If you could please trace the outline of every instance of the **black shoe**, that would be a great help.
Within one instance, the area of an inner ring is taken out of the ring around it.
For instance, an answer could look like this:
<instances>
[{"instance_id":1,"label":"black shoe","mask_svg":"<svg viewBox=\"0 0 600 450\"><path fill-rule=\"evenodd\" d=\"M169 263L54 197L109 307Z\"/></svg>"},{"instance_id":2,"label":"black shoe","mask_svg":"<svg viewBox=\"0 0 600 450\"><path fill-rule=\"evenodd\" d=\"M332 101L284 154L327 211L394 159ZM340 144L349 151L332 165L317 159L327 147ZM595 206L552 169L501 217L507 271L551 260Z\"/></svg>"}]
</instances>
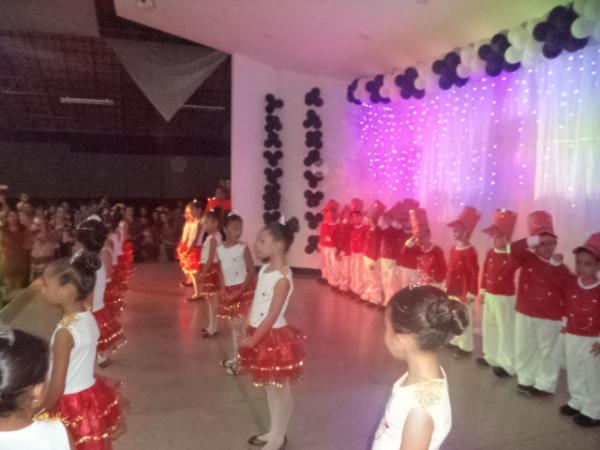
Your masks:
<instances>
[{"instance_id":1,"label":"black shoe","mask_svg":"<svg viewBox=\"0 0 600 450\"><path fill-rule=\"evenodd\" d=\"M443 346L443 347L450 350L457 350L458 348L459 347L455 345L450 343L448 343Z\"/></svg>"},{"instance_id":2,"label":"black shoe","mask_svg":"<svg viewBox=\"0 0 600 450\"><path fill-rule=\"evenodd\" d=\"M555 394L542 390L540 390L534 387L530 387L530 392L533 397L542 398L543 398L554 395Z\"/></svg>"},{"instance_id":3,"label":"black shoe","mask_svg":"<svg viewBox=\"0 0 600 450\"><path fill-rule=\"evenodd\" d=\"M262 447L266 445L267 443L267 441L265 441L259 438L259 436L255 435L248 439L248 442L250 445Z\"/></svg>"},{"instance_id":4,"label":"black shoe","mask_svg":"<svg viewBox=\"0 0 600 450\"><path fill-rule=\"evenodd\" d=\"M533 396L531 392L531 390L533 387L534 386L529 386L518 384L517 388L517 392L529 398L532 398Z\"/></svg>"},{"instance_id":5,"label":"black shoe","mask_svg":"<svg viewBox=\"0 0 600 450\"><path fill-rule=\"evenodd\" d=\"M454 354L453 356L454 358L459 359L470 356L473 353L461 349L457 349Z\"/></svg>"},{"instance_id":6,"label":"black shoe","mask_svg":"<svg viewBox=\"0 0 600 450\"><path fill-rule=\"evenodd\" d=\"M591 427L595 427L600 425L600 420L594 419L582 414L579 414L573 418L574 423L579 426L588 428Z\"/></svg>"},{"instance_id":7,"label":"black shoe","mask_svg":"<svg viewBox=\"0 0 600 450\"><path fill-rule=\"evenodd\" d=\"M476 361L478 365L486 367L490 367L490 364L484 359L486 358L481 357L479 359L478 357Z\"/></svg>"},{"instance_id":8,"label":"black shoe","mask_svg":"<svg viewBox=\"0 0 600 450\"><path fill-rule=\"evenodd\" d=\"M580 415L580 412L574 408L570 407L567 403L559 408L559 412L561 415L568 416L573 416Z\"/></svg>"},{"instance_id":9,"label":"black shoe","mask_svg":"<svg viewBox=\"0 0 600 450\"><path fill-rule=\"evenodd\" d=\"M494 374L495 375L500 378L504 378L512 376L511 375L501 367L494 367L492 370Z\"/></svg>"}]
</instances>

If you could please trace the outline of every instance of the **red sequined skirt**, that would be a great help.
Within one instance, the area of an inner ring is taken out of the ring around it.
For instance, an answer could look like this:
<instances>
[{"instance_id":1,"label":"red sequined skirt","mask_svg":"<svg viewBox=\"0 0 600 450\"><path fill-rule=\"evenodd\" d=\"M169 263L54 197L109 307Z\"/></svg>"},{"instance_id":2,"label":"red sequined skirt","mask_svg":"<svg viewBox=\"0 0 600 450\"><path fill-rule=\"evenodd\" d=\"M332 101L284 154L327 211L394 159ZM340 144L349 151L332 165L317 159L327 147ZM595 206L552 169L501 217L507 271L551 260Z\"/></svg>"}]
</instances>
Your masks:
<instances>
[{"instance_id":1,"label":"red sequined skirt","mask_svg":"<svg viewBox=\"0 0 600 450\"><path fill-rule=\"evenodd\" d=\"M201 267L201 246L194 246L188 254L187 252L188 250L186 245L181 245L178 249L178 257L180 262L180 266L183 272L188 275L197 273Z\"/></svg>"},{"instance_id":2,"label":"red sequined skirt","mask_svg":"<svg viewBox=\"0 0 600 450\"><path fill-rule=\"evenodd\" d=\"M111 281L106 287L104 298L105 307L104 308L107 312L107 314L113 317L118 317L122 313L124 304L123 297L124 294L122 289L116 285Z\"/></svg>"},{"instance_id":3,"label":"red sequined skirt","mask_svg":"<svg viewBox=\"0 0 600 450\"><path fill-rule=\"evenodd\" d=\"M226 298L219 298L218 313L218 317L229 319L246 316L253 302L255 286L249 284L241 291L242 284L225 287ZM228 296L239 292L239 294L233 298Z\"/></svg>"},{"instance_id":4,"label":"red sequined skirt","mask_svg":"<svg viewBox=\"0 0 600 450\"><path fill-rule=\"evenodd\" d=\"M220 265L217 263L213 263L210 269L206 273L198 272L198 283L199 287L200 295L212 294L220 292Z\"/></svg>"},{"instance_id":5,"label":"red sequined skirt","mask_svg":"<svg viewBox=\"0 0 600 450\"><path fill-rule=\"evenodd\" d=\"M281 328L272 328L266 336L253 348L240 350L239 357L244 372L248 374L255 385L261 386L268 385L281 385L287 382L295 383L302 379L303 371L303 363L305 356L303 342L306 338L302 331L292 326L288 325ZM257 330L253 327L249 327L250 336Z\"/></svg>"},{"instance_id":6,"label":"red sequined skirt","mask_svg":"<svg viewBox=\"0 0 600 450\"><path fill-rule=\"evenodd\" d=\"M111 314L109 310L105 307L93 313L100 331L100 335L97 348L101 352L111 351L114 352L120 348L125 344L125 340L124 331L122 326L117 319L115 315Z\"/></svg>"},{"instance_id":7,"label":"red sequined skirt","mask_svg":"<svg viewBox=\"0 0 600 450\"><path fill-rule=\"evenodd\" d=\"M112 448L111 443L125 428L123 419L119 383L113 381L103 377L96 377L96 383L91 387L75 394L63 395L60 400L58 408L53 412L58 413L73 437L74 449L79 450L106 450Z\"/></svg>"}]
</instances>

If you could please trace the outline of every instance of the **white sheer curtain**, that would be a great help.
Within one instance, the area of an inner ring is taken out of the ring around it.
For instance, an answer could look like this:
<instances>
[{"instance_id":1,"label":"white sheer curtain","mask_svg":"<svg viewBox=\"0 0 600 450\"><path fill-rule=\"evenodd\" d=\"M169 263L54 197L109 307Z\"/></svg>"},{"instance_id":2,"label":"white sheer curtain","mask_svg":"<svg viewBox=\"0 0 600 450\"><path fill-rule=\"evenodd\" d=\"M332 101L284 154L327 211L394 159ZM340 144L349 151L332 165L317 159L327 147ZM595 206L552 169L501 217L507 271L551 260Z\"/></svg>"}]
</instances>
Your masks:
<instances>
[{"instance_id":1,"label":"white sheer curtain","mask_svg":"<svg viewBox=\"0 0 600 450\"><path fill-rule=\"evenodd\" d=\"M355 107L350 116L359 143L357 159L367 170L366 191L390 204L403 197L415 196L427 207L437 241L449 248L451 235L444 226L464 205L475 206L483 212L482 226L488 223L496 207L517 210L520 216L515 238L526 233L526 215L536 209L544 209L553 214L559 240L559 251L563 251L569 264L573 259L567 254L593 231L600 231L600 73L600 47L591 46L574 54L564 54L554 60L541 62L535 69L523 69L511 74L469 82L464 88L430 94L420 101L400 101L396 104ZM477 232L474 241L482 255L488 245L484 236ZM349 165L347 171L357 170Z\"/></svg>"}]
</instances>

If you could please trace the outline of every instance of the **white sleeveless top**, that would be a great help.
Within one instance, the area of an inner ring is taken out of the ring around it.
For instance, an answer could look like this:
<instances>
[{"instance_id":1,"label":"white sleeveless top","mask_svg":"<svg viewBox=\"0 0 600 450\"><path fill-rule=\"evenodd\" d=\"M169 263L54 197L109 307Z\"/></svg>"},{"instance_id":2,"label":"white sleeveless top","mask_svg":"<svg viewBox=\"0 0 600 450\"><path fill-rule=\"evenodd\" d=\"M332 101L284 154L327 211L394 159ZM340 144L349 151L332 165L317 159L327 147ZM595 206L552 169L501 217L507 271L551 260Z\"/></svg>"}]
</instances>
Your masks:
<instances>
[{"instance_id":1,"label":"white sleeveless top","mask_svg":"<svg viewBox=\"0 0 600 450\"><path fill-rule=\"evenodd\" d=\"M372 450L397 450L401 447L404 424L411 410L418 408L424 408L430 415L434 423L434 428L429 450L438 450L449 433L452 425L451 409L446 375L442 368L444 379L434 379L406 386L402 386L409 373L404 374L394 385L391 396L387 403L384 416L376 432Z\"/></svg>"},{"instance_id":2,"label":"white sleeveless top","mask_svg":"<svg viewBox=\"0 0 600 450\"><path fill-rule=\"evenodd\" d=\"M64 425L58 420L45 420L41 421L35 421L30 425L19 430L11 431L0 431L0 449L11 450L70 450L70 445L68 436Z\"/></svg>"},{"instance_id":3,"label":"white sleeveless top","mask_svg":"<svg viewBox=\"0 0 600 450\"><path fill-rule=\"evenodd\" d=\"M221 242L221 237L218 232L208 236L202 245L201 260L203 264L208 262L208 259L210 251L210 243L213 239L217 250ZM219 261L218 254L215 250L214 258L212 262L215 263Z\"/></svg>"},{"instance_id":4,"label":"white sleeveless top","mask_svg":"<svg viewBox=\"0 0 600 450\"><path fill-rule=\"evenodd\" d=\"M279 271L266 272L267 263L259 271L257 285L250 313L249 325L257 328L267 315L269 311L273 298L274 288L277 282L282 278L287 278L290 284L290 289L284 303L278 318L272 328L280 328L287 325L284 315L288 306L293 290L293 280L291 268L286 275Z\"/></svg>"},{"instance_id":5,"label":"white sleeveless top","mask_svg":"<svg viewBox=\"0 0 600 450\"><path fill-rule=\"evenodd\" d=\"M248 271L245 260L245 253L246 245L242 243L238 243L230 247L226 247L223 243L218 246L217 250L218 258L220 262L225 286L235 286L243 283L246 278Z\"/></svg>"},{"instance_id":6,"label":"white sleeveless top","mask_svg":"<svg viewBox=\"0 0 600 450\"><path fill-rule=\"evenodd\" d=\"M107 273L106 268L104 263L102 261L100 268L96 272L96 281L94 287L93 294L92 311L95 312L100 310L104 308L104 298L105 290L107 282Z\"/></svg>"},{"instance_id":7,"label":"white sleeveless top","mask_svg":"<svg viewBox=\"0 0 600 450\"><path fill-rule=\"evenodd\" d=\"M62 328L66 328L72 335L74 342L74 346L71 350L67 374L64 394L66 395L80 392L89 388L95 384L94 372L96 359L96 350L100 334L98 326L94 317L90 311L84 311L76 314L68 318L62 320L57 326L51 338L51 344L53 347L56 332Z\"/></svg>"}]
</instances>

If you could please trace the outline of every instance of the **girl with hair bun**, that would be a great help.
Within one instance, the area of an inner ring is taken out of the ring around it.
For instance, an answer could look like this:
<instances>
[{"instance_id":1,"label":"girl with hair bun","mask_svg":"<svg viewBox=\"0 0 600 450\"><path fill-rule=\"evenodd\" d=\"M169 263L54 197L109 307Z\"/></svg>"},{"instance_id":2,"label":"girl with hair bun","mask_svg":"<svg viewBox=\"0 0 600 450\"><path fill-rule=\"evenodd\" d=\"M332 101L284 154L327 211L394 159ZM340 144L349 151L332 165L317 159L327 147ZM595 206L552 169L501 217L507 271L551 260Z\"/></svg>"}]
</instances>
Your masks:
<instances>
[{"instance_id":1,"label":"girl with hair bun","mask_svg":"<svg viewBox=\"0 0 600 450\"><path fill-rule=\"evenodd\" d=\"M201 251L202 247L200 223L201 211L197 202L194 201L187 204L184 215L185 217L185 223L179 243L176 249L181 269L187 279L179 284L183 287L193 286L193 293L187 300L196 299L199 295L199 286L195 275L199 271L201 263Z\"/></svg>"},{"instance_id":2,"label":"girl with hair bun","mask_svg":"<svg viewBox=\"0 0 600 450\"><path fill-rule=\"evenodd\" d=\"M451 338L461 334L469 324L467 309L461 302L452 300L441 290L432 286L422 286L413 288L406 288L395 294L385 312L385 345L395 359L405 361L409 370L395 383L386 407L385 413L375 434L372 450L380 450L414 448L434 450L439 448L447 436L451 428L451 411L446 374L439 364L438 351L441 346L448 343Z\"/></svg>"},{"instance_id":3,"label":"girl with hair bun","mask_svg":"<svg viewBox=\"0 0 600 450\"><path fill-rule=\"evenodd\" d=\"M239 351L242 368L249 374L255 385L264 386L267 397L270 419L270 429L266 434L250 437L249 444L256 446L260 446L267 450L278 450L284 447L287 441L286 432L292 414L293 404L290 383L299 381L302 375L304 355L302 343L304 336L302 332L286 322L285 315L293 289L293 281L291 269L287 264L285 255L293 243L294 235L298 230L298 221L294 218L287 222L283 220L269 224L259 232L255 246L256 256L265 263L260 271L252 305L242 329L242 338L239 345Z\"/></svg>"},{"instance_id":4,"label":"girl with hair bun","mask_svg":"<svg viewBox=\"0 0 600 450\"><path fill-rule=\"evenodd\" d=\"M96 351L100 334L95 318L85 305L85 301L92 292L96 281L96 272L102 265L97 255L80 249L71 259L63 259L55 261L48 266L43 275L43 296L48 303L61 309L63 316L51 338L52 355L51 360L51 371L46 398L43 405L44 409L53 414L59 414L73 436L75 450L111 450L112 440L122 425L122 420L119 393L106 379L94 376L96 357Z\"/></svg>"},{"instance_id":5,"label":"girl with hair bun","mask_svg":"<svg viewBox=\"0 0 600 450\"><path fill-rule=\"evenodd\" d=\"M48 367L48 346L44 340L19 330L13 330L6 325L0 324L0 448L5 449L32 450L71 450L68 434L63 424L58 420L53 420L41 415L33 417L43 401Z\"/></svg>"}]
</instances>

